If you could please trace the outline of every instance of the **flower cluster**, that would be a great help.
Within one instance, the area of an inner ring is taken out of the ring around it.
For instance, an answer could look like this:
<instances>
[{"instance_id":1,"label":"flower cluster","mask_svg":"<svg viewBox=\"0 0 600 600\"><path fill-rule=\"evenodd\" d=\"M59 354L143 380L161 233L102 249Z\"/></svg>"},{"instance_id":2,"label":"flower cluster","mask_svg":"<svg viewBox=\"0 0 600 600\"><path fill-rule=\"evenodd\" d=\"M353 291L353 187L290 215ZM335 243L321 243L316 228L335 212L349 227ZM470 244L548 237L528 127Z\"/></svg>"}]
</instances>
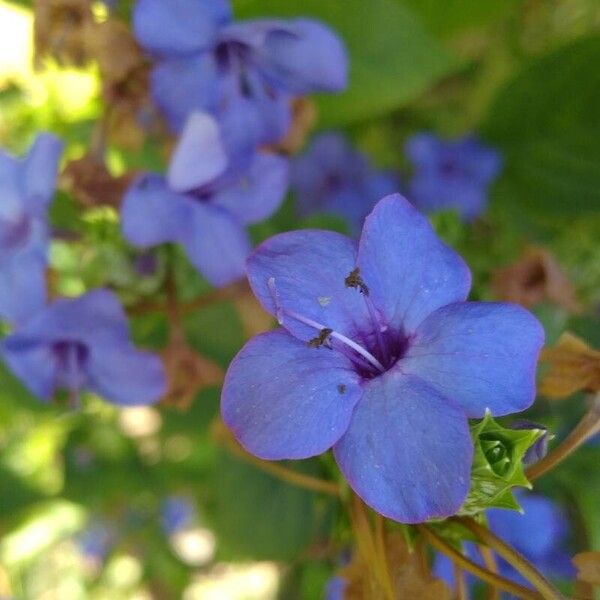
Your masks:
<instances>
[{"instance_id":1,"label":"flower cluster","mask_svg":"<svg viewBox=\"0 0 600 600\"><path fill-rule=\"evenodd\" d=\"M535 391L535 366L544 337L541 326L531 314L514 304L467 302L471 274L462 259L439 240L426 219L398 194L382 199L367 219L358 244L342 235L324 231L299 231L278 235L264 242L248 260L248 277L254 292L265 309L277 318L281 328L258 336L247 343L228 368L222 394L222 418L249 452L268 460L308 458L332 448L338 464L354 491L380 514L409 524L455 513L467 497L473 449L467 418L482 418L488 408L495 416L523 410L533 402Z\"/></svg>"}]
</instances>

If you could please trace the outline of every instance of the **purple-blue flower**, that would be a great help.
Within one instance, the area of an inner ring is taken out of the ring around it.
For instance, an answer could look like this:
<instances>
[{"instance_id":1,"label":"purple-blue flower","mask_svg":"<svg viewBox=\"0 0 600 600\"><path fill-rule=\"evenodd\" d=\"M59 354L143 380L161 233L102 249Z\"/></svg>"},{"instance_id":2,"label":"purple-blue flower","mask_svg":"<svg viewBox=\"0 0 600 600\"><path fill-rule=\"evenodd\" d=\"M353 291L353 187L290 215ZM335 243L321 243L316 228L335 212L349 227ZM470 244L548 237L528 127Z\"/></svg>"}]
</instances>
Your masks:
<instances>
[{"instance_id":1,"label":"purple-blue flower","mask_svg":"<svg viewBox=\"0 0 600 600\"><path fill-rule=\"evenodd\" d=\"M118 405L142 405L157 401L164 392L166 384L163 366L158 356L138 350L130 343L126 317L117 299L111 291L99 289L87 293L79 298L59 299L37 313L15 332L4 339L0 347L2 356L9 367L33 394L44 400L49 400L57 389L67 389L75 403L81 390L87 389Z\"/></svg>"},{"instance_id":2,"label":"purple-blue flower","mask_svg":"<svg viewBox=\"0 0 600 600\"><path fill-rule=\"evenodd\" d=\"M43 306L46 300L45 272L47 264L48 226L48 207L54 194L59 160L62 150L62 143L51 134L39 134L25 158L18 159L0 151L0 317L14 323L22 322Z\"/></svg>"},{"instance_id":3,"label":"purple-blue flower","mask_svg":"<svg viewBox=\"0 0 600 600\"><path fill-rule=\"evenodd\" d=\"M179 495L173 495L166 498L161 505L161 523L163 530L167 535L171 535L193 524L196 518L196 514L195 507L187 497Z\"/></svg>"},{"instance_id":4,"label":"purple-blue flower","mask_svg":"<svg viewBox=\"0 0 600 600\"><path fill-rule=\"evenodd\" d=\"M322 91L338 92L346 86L347 72L346 52L339 38L325 25L309 19L280 20L270 19L234 22L228 0L137 0L133 17L135 35L140 43L157 61L151 76L152 96L175 131L180 131L191 111L208 110L237 138L237 146L248 147L278 141L286 134L291 119L289 102L292 96Z\"/></svg>"},{"instance_id":5,"label":"purple-blue flower","mask_svg":"<svg viewBox=\"0 0 600 600\"><path fill-rule=\"evenodd\" d=\"M568 523L560 507L548 498L533 494L519 493L518 498L524 513L509 510L491 509L486 512L490 529L541 570L543 574L553 578L568 578L573 576L575 571L565 544L568 533ZM453 567L450 559L443 555L437 555L432 568L435 576L446 581L450 586L454 585ZM523 585L531 586L512 566L498 556L498 567L501 575ZM470 542L465 542L463 552L473 561L483 565L482 558L476 545Z\"/></svg>"},{"instance_id":6,"label":"purple-blue flower","mask_svg":"<svg viewBox=\"0 0 600 600\"><path fill-rule=\"evenodd\" d=\"M98 563L102 563L111 549L114 543L114 533L110 527L105 523L101 521L93 521L90 525L79 534L76 539L80 552L87 558Z\"/></svg>"},{"instance_id":7,"label":"purple-blue flower","mask_svg":"<svg viewBox=\"0 0 600 600\"><path fill-rule=\"evenodd\" d=\"M483 417L488 407L495 416L523 410L531 404L535 395L535 366L544 335L540 323L527 311L513 304L466 302L471 280L468 268L461 258L438 239L427 219L398 194L383 198L366 220L359 243L334 232L307 230L280 234L264 242L249 259L247 269L251 287L266 310L277 317L281 328L252 338L229 366L222 394L222 417L246 450L267 460L303 459L332 449L339 466L352 488L368 505L389 518L408 523L454 514L468 494L473 449L467 419Z\"/></svg>"},{"instance_id":8,"label":"purple-blue flower","mask_svg":"<svg viewBox=\"0 0 600 600\"><path fill-rule=\"evenodd\" d=\"M472 136L467 136L453 140L444 140L432 134L423 133L412 136L406 143L405 151L413 167L413 174L408 186L408 198L422 211L456 210L466 221L471 220L483 213L488 203L488 189L490 185L500 173L502 162L501 157L497 151L485 145Z\"/></svg>"},{"instance_id":9,"label":"purple-blue flower","mask_svg":"<svg viewBox=\"0 0 600 600\"><path fill-rule=\"evenodd\" d=\"M135 246L146 248L167 242L175 242L183 246L191 262L206 279L215 286L224 286L244 276L246 259L251 248L245 225L264 220L278 208L285 195L288 184L288 163L286 159L272 154L253 152L248 159L246 168L240 168L239 161L234 165L230 163L227 144L216 121L206 113L194 113L189 119L172 159L167 177L153 174L143 175L135 181L125 196L121 215L124 236Z\"/></svg>"},{"instance_id":10,"label":"purple-blue flower","mask_svg":"<svg viewBox=\"0 0 600 600\"><path fill-rule=\"evenodd\" d=\"M398 191L399 183L396 177L391 173L374 169L365 156L350 145L344 135L332 132L319 135L314 139L306 152L295 160L292 166L291 183L296 195L297 211L304 216L318 212L327 212L341 215L347 220L354 235L359 235L364 219L379 199L387 195Z\"/></svg>"}]
</instances>

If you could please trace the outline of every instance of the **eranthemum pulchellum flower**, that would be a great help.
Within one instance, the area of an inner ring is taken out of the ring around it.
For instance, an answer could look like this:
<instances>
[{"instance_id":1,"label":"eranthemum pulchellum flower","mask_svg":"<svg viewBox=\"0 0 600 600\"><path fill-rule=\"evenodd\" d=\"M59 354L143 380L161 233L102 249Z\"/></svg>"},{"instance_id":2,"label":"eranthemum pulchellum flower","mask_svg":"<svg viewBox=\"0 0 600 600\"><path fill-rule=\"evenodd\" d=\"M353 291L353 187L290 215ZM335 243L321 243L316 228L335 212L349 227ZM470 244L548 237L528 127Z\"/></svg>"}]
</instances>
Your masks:
<instances>
[{"instance_id":1,"label":"eranthemum pulchellum flower","mask_svg":"<svg viewBox=\"0 0 600 600\"><path fill-rule=\"evenodd\" d=\"M78 402L79 391L87 389L118 405L143 405L157 401L164 392L166 385L162 364L159 358L151 353L137 350L129 340L126 317L115 295L107 290L97 289L78 298L58 299L29 319L23 326L3 340L0 346L1 355L9 367L33 394L44 400L50 400L57 389L67 389L74 404Z\"/></svg>"},{"instance_id":2,"label":"eranthemum pulchellum flower","mask_svg":"<svg viewBox=\"0 0 600 600\"><path fill-rule=\"evenodd\" d=\"M14 323L21 322L43 306L46 300L45 272L47 264L48 226L48 207L54 194L59 160L63 144L51 134L39 134L25 158L18 159L0 151L0 317Z\"/></svg>"},{"instance_id":3,"label":"eranthemum pulchellum flower","mask_svg":"<svg viewBox=\"0 0 600 600\"><path fill-rule=\"evenodd\" d=\"M413 166L413 175L408 186L408 198L421 210L428 212L443 210L455 210L466 220L472 220L484 211L488 202L488 188L500 172L502 161L498 152L482 143L472 136L467 136L453 140L444 140L432 134L423 133L412 136L406 143L405 151Z\"/></svg>"},{"instance_id":4,"label":"eranthemum pulchellum flower","mask_svg":"<svg viewBox=\"0 0 600 600\"><path fill-rule=\"evenodd\" d=\"M194 113L190 118L174 153L167 177L152 174L144 175L136 180L125 196L121 214L124 237L136 246L145 248L166 242L181 243L191 262L209 282L216 286L226 285L244 276L246 259L251 248L245 226L265 219L277 209L284 197L288 184L288 163L286 159L272 154L253 152L244 162L248 164L242 168L232 166L229 159L228 146L215 119L206 113Z\"/></svg>"},{"instance_id":5,"label":"eranthemum pulchellum flower","mask_svg":"<svg viewBox=\"0 0 600 600\"><path fill-rule=\"evenodd\" d=\"M383 198L366 220L359 243L334 232L307 230L280 234L264 242L248 260L247 271L252 289L266 310L275 315L282 327L251 339L232 362L225 378L221 405L223 419L247 451L267 460L300 459L320 454L332 447L339 467L356 493L382 515L407 523L451 515L461 506L468 492L473 449L467 419L483 417L488 407L495 416L522 410L531 404L535 395L535 366L544 335L539 322L525 309L511 304L465 302L470 286L470 272L460 257L438 239L426 218L398 194Z\"/></svg>"},{"instance_id":6,"label":"eranthemum pulchellum flower","mask_svg":"<svg viewBox=\"0 0 600 600\"><path fill-rule=\"evenodd\" d=\"M291 185L295 192L298 212L304 215L320 212L327 212L343 216L348 221L352 234L359 235L364 219L378 200L387 195L399 191L399 182L392 173L375 170L366 157L351 145L343 134L332 132L317 135L305 153L297 158L292 165L291 176Z\"/></svg>"},{"instance_id":7,"label":"eranthemum pulchellum flower","mask_svg":"<svg viewBox=\"0 0 600 600\"><path fill-rule=\"evenodd\" d=\"M320 91L340 91L346 86L347 62L345 50L339 38L325 25L310 19L268 19L234 22L228 0L137 0L133 17L135 35L145 50L158 60L151 76L152 95L175 131L180 131L191 111L206 110L217 116L223 126L235 130L239 145L244 146L275 142L285 136L291 120L289 101L294 96Z\"/></svg>"}]
</instances>

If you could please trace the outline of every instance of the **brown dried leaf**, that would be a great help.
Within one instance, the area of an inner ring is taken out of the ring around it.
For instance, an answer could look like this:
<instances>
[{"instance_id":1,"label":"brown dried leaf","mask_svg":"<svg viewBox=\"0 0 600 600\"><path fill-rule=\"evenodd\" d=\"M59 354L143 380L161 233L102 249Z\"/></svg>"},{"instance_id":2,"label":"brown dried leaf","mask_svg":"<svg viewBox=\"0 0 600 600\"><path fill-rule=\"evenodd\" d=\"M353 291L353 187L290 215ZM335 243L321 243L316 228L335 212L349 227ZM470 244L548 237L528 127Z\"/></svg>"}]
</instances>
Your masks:
<instances>
[{"instance_id":1,"label":"brown dried leaf","mask_svg":"<svg viewBox=\"0 0 600 600\"><path fill-rule=\"evenodd\" d=\"M526 249L517 262L502 269L497 270L492 277L491 285L494 295L501 300L513 302L529 307L544 301L551 301L563 307L570 312L579 312L581 307L576 298L575 290L565 274L550 253L543 248L533 246Z\"/></svg>"},{"instance_id":2,"label":"brown dried leaf","mask_svg":"<svg viewBox=\"0 0 600 600\"><path fill-rule=\"evenodd\" d=\"M560 337L556 346L549 348L545 348L542 352L540 360L549 366L547 372L543 375L539 390L541 394L549 398L556 399L565 398L578 391L584 391L595 392L600 391L600 352L589 347L583 340L572 334L567 332Z\"/></svg>"},{"instance_id":3,"label":"brown dried leaf","mask_svg":"<svg viewBox=\"0 0 600 600\"><path fill-rule=\"evenodd\" d=\"M279 152L290 155L296 154L303 146L307 137L316 124L318 115L316 105L312 100L302 97L291 99L292 121L290 127L285 137L281 140L274 144L269 145L267 149L275 152Z\"/></svg>"},{"instance_id":4,"label":"brown dried leaf","mask_svg":"<svg viewBox=\"0 0 600 600\"><path fill-rule=\"evenodd\" d=\"M68 163L60 177L60 183L85 207L96 207L102 205L108 205L118 208L123 196L136 174L128 173L118 177L113 176L107 169L105 164L89 153L81 158Z\"/></svg>"},{"instance_id":5,"label":"brown dried leaf","mask_svg":"<svg viewBox=\"0 0 600 600\"><path fill-rule=\"evenodd\" d=\"M221 384L223 377L223 371L220 366L191 349L184 342L175 340L162 353L164 363L167 376L168 388L166 393L161 402L166 405L175 407L182 410L187 409L198 392L207 387Z\"/></svg>"},{"instance_id":6,"label":"brown dried leaf","mask_svg":"<svg viewBox=\"0 0 600 600\"><path fill-rule=\"evenodd\" d=\"M393 585L396 600L412 599L429 600L449 600L453 597L450 589L443 581L435 579L424 569L417 553L410 551L404 538L401 534L389 534L386 539L386 554ZM340 575L348 582L343 600L385 600L386 597L378 584L375 576L362 556L357 551L350 564L341 571Z\"/></svg>"},{"instance_id":7,"label":"brown dried leaf","mask_svg":"<svg viewBox=\"0 0 600 600\"><path fill-rule=\"evenodd\" d=\"M600 552L596 551L589 551L577 554L572 561L578 570L577 579L584 582L597 586L600 586Z\"/></svg>"}]
</instances>

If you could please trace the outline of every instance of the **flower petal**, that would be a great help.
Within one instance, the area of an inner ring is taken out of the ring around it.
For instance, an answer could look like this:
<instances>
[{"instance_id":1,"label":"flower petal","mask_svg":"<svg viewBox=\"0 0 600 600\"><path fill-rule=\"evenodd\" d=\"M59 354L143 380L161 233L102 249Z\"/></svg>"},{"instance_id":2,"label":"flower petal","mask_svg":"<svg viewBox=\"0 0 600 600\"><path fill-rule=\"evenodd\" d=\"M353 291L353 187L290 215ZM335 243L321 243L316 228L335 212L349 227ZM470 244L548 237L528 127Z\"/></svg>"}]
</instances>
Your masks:
<instances>
[{"instance_id":1,"label":"flower petal","mask_svg":"<svg viewBox=\"0 0 600 600\"><path fill-rule=\"evenodd\" d=\"M194 204L189 214L190 222L180 240L184 247L191 262L211 284L219 287L227 285L243 277L245 273L245 263L251 248L247 233L243 227L235 218L222 208L213 206L207 202L199 202Z\"/></svg>"},{"instance_id":2,"label":"flower petal","mask_svg":"<svg viewBox=\"0 0 600 600\"><path fill-rule=\"evenodd\" d=\"M168 56L186 55L206 48L214 44L219 28L232 20L231 9L227 0L138 0L135 5L133 16L133 26L136 38L145 49L157 55Z\"/></svg>"},{"instance_id":3,"label":"flower petal","mask_svg":"<svg viewBox=\"0 0 600 600\"><path fill-rule=\"evenodd\" d=\"M314 230L302 230L277 235L262 243L248 260L247 269L250 284L255 294L266 310L272 314L283 316L283 326L302 340L308 340L316 336L318 331L289 316L282 315L280 311L293 311L326 327L351 337L368 323L369 313L363 297L357 290L345 287L345 279L356 266L356 245L351 239L338 233ZM273 298L276 289L277 306Z\"/></svg>"},{"instance_id":4,"label":"flower petal","mask_svg":"<svg viewBox=\"0 0 600 600\"><path fill-rule=\"evenodd\" d=\"M127 406L150 404L157 401L166 391L166 380L163 365L159 358L151 353L136 350L127 340L123 340L119 343L114 343L90 346L90 353L86 369L89 389L108 400L120 405Z\"/></svg>"},{"instance_id":5,"label":"flower petal","mask_svg":"<svg viewBox=\"0 0 600 600\"><path fill-rule=\"evenodd\" d=\"M439 239L427 219L416 210L408 201L397 193L382 199L366 219L359 246L358 261L362 276L370 291L371 298L391 326L410 336L425 317L436 309L449 303L465 300L470 287L470 273L462 258Z\"/></svg>"},{"instance_id":6,"label":"flower petal","mask_svg":"<svg viewBox=\"0 0 600 600\"><path fill-rule=\"evenodd\" d=\"M278 155L258 153L253 161L248 172L233 185L228 186L213 197L212 202L216 205L221 206L237 217L242 224L249 224L259 222L269 217L277 210L284 198L287 190L289 179L288 161Z\"/></svg>"},{"instance_id":7,"label":"flower petal","mask_svg":"<svg viewBox=\"0 0 600 600\"><path fill-rule=\"evenodd\" d=\"M167 176L168 184L174 191L183 192L205 185L216 178L224 172L227 166L227 156L222 141L217 121L206 112L194 112L189 116L172 156Z\"/></svg>"},{"instance_id":8,"label":"flower petal","mask_svg":"<svg viewBox=\"0 0 600 600\"><path fill-rule=\"evenodd\" d=\"M54 194L58 172L59 161L63 150L63 142L52 134L41 133L36 138L23 164L24 174L24 184L25 201L31 213L43 214Z\"/></svg>"},{"instance_id":9,"label":"flower petal","mask_svg":"<svg viewBox=\"0 0 600 600\"><path fill-rule=\"evenodd\" d=\"M222 394L221 409L224 422L230 427L241 444L250 452L262 458L271 460L304 458L322 453L330 448L346 430L354 407L362 392L356 375L349 360L339 353L323 348L310 348L282 329L258 335L247 343L232 362L226 376Z\"/></svg>"},{"instance_id":10,"label":"flower petal","mask_svg":"<svg viewBox=\"0 0 600 600\"><path fill-rule=\"evenodd\" d=\"M161 62L154 67L151 73L151 90L153 100L163 113L173 131L178 132L182 130L189 115L194 111L215 110L218 104L220 89L219 77L215 60L211 53L203 53L196 56L170 59Z\"/></svg>"},{"instance_id":11,"label":"flower petal","mask_svg":"<svg viewBox=\"0 0 600 600\"><path fill-rule=\"evenodd\" d=\"M448 517L456 512L466 497L470 483L470 470L472 458L472 445L467 419L462 410L419 379L391 371L370 381L355 409L348 431L334 447L334 454L341 469L354 491L373 509L385 516L404 523L417 523L432 518Z\"/></svg>"},{"instance_id":12,"label":"flower petal","mask_svg":"<svg viewBox=\"0 0 600 600\"><path fill-rule=\"evenodd\" d=\"M470 418L483 417L488 407L494 415L503 415L523 410L531 405L535 397L535 375L538 356L544 340L544 333L540 324L532 314L517 305L498 303L467 302L449 305L435 311L419 327L405 357L397 365L403 372L416 375L427 381L430 385L462 407Z\"/></svg>"},{"instance_id":13,"label":"flower petal","mask_svg":"<svg viewBox=\"0 0 600 600\"><path fill-rule=\"evenodd\" d=\"M142 176L135 181L124 196L121 212L121 224L124 237L133 245L144 248L179 239L182 231L188 224L190 207L192 200L171 190L168 186L165 177L149 174Z\"/></svg>"}]
</instances>

